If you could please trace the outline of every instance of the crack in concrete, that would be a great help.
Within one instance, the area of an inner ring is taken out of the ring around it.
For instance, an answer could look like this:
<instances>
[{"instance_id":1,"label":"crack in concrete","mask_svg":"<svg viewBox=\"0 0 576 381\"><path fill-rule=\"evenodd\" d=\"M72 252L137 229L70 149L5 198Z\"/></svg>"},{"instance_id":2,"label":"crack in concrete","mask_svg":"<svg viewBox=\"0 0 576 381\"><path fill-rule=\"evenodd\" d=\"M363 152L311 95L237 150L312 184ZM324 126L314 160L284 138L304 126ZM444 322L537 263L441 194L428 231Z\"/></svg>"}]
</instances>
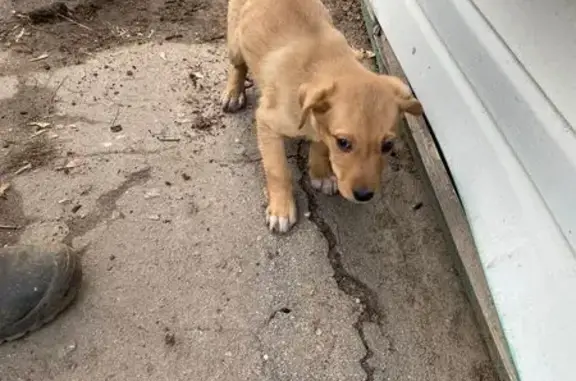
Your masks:
<instances>
[{"instance_id":1,"label":"crack in concrete","mask_svg":"<svg viewBox=\"0 0 576 381\"><path fill-rule=\"evenodd\" d=\"M138 150L130 148L125 150L119 150L101 151L83 154L78 154L74 153L71 155L58 156L56 159L66 159L83 158L102 157L118 155L135 156L145 156L155 154L159 154L174 151L178 149L178 147L171 147L167 148L150 150Z\"/></svg>"},{"instance_id":2,"label":"crack in concrete","mask_svg":"<svg viewBox=\"0 0 576 381\"><path fill-rule=\"evenodd\" d=\"M103 220L110 217L116 208L116 203L119 198L126 193L127 190L137 185L145 183L150 177L150 167L131 173L127 177L118 187L107 192L98 197L97 201L98 207L84 218L80 217L75 217L66 221L69 231L67 235L63 238L63 243L72 246L72 242L74 238L82 236L95 228Z\"/></svg>"},{"instance_id":3,"label":"crack in concrete","mask_svg":"<svg viewBox=\"0 0 576 381\"><path fill-rule=\"evenodd\" d=\"M347 271L342 262L342 255L338 247L337 236L321 214L319 204L317 200L316 192L310 184L307 168L307 154L304 153L304 149L308 145L304 142L300 142L298 146L297 165L301 173L299 183L306 196L310 215L309 219L315 224L328 243L328 258L334 272L333 277L337 284L338 288L346 294L360 301L364 307L362 312L353 326L357 332L364 347L366 352L360 361L360 364L366 375L365 381L373 381L375 370L369 363L374 354L368 343L363 327L364 323L373 323L379 326L381 325L382 318L379 312L377 294L361 281L357 279Z\"/></svg>"}]
</instances>

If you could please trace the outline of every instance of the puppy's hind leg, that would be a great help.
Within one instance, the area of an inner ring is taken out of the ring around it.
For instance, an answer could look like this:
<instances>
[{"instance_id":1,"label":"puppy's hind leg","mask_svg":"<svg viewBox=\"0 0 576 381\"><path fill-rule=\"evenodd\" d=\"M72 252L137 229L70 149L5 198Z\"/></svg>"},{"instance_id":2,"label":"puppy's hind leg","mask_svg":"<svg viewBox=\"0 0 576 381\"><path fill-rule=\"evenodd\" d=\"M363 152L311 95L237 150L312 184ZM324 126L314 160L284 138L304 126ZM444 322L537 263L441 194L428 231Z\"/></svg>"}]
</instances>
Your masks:
<instances>
[{"instance_id":1,"label":"puppy's hind leg","mask_svg":"<svg viewBox=\"0 0 576 381\"><path fill-rule=\"evenodd\" d=\"M246 101L245 84L247 72L247 67L245 63L237 65L230 63L228 70L228 76L225 90L222 95L221 99L223 110L224 112L231 113L242 110L246 105Z\"/></svg>"},{"instance_id":2,"label":"puppy's hind leg","mask_svg":"<svg viewBox=\"0 0 576 381\"><path fill-rule=\"evenodd\" d=\"M228 8L227 42L230 62L228 70L228 75L226 87L221 98L222 105L224 112L236 112L243 109L246 105L245 82L248 69L241 52L237 30L237 24L239 13L244 1L238 0L230 0Z\"/></svg>"}]
</instances>

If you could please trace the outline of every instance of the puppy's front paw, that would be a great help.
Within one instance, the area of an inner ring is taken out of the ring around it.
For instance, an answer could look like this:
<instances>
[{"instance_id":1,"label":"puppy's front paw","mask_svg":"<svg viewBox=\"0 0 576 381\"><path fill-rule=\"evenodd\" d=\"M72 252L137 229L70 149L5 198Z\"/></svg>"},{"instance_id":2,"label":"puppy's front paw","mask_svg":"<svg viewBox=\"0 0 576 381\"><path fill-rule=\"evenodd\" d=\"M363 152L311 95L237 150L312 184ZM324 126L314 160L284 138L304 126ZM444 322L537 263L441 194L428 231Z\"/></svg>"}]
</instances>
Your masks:
<instances>
[{"instance_id":1,"label":"puppy's front paw","mask_svg":"<svg viewBox=\"0 0 576 381\"><path fill-rule=\"evenodd\" d=\"M227 113L232 113L237 112L241 110L246 107L246 96L245 91L234 88L235 89L226 89L222 95L221 100L223 111Z\"/></svg>"},{"instance_id":2,"label":"puppy's front paw","mask_svg":"<svg viewBox=\"0 0 576 381\"><path fill-rule=\"evenodd\" d=\"M327 195L334 195L338 193L338 187L337 180L335 176L332 176L324 178L310 178L311 186L315 189Z\"/></svg>"},{"instance_id":3,"label":"puppy's front paw","mask_svg":"<svg viewBox=\"0 0 576 381\"><path fill-rule=\"evenodd\" d=\"M268 227L271 232L286 233L293 227L297 220L297 211L295 202L293 198L281 198L277 197L275 198L271 198L270 202L266 210L266 222Z\"/></svg>"}]
</instances>

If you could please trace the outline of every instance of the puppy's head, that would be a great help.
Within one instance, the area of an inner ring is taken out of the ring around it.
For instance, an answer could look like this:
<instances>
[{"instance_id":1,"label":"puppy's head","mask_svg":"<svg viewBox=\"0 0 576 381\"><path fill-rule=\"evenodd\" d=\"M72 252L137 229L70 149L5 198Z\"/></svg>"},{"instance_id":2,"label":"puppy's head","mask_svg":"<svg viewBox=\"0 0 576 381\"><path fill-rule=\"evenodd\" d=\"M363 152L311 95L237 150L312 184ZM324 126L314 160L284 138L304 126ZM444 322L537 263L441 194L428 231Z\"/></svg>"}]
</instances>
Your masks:
<instances>
[{"instance_id":1,"label":"puppy's head","mask_svg":"<svg viewBox=\"0 0 576 381\"><path fill-rule=\"evenodd\" d=\"M301 126L309 121L322 141L328 146L331 165L338 182L339 191L344 198L356 202L368 202L380 188L382 172L387 164L387 155L392 151L397 134L397 126L402 113L406 112L415 115L420 115L423 111L420 102L414 98L408 86L398 78L370 73L362 76L347 76L336 78L327 78L304 84L299 88L299 99L302 110Z\"/></svg>"}]
</instances>

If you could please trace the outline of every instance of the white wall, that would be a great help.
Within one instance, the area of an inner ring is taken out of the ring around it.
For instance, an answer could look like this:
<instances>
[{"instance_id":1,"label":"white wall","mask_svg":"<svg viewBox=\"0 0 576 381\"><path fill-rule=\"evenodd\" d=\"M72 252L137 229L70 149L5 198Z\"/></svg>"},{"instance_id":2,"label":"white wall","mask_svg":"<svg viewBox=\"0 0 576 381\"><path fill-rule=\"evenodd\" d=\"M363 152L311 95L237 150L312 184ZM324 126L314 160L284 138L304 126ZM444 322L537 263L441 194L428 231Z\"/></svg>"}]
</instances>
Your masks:
<instances>
[{"instance_id":1,"label":"white wall","mask_svg":"<svg viewBox=\"0 0 576 381\"><path fill-rule=\"evenodd\" d=\"M422 101L429 121L447 161L467 215L494 301L520 377L524 381L576 381L576 183L576 87L575 73L576 2L555 0L371 0L376 15L418 97Z\"/></svg>"},{"instance_id":2,"label":"white wall","mask_svg":"<svg viewBox=\"0 0 576 381\"><path fill-rule=\"evenodd\" d=\"M473 0L474 3L505 42L526 69L562 114L576 132L576 1L570 0Z\"/></svg>"}]
</instances>

